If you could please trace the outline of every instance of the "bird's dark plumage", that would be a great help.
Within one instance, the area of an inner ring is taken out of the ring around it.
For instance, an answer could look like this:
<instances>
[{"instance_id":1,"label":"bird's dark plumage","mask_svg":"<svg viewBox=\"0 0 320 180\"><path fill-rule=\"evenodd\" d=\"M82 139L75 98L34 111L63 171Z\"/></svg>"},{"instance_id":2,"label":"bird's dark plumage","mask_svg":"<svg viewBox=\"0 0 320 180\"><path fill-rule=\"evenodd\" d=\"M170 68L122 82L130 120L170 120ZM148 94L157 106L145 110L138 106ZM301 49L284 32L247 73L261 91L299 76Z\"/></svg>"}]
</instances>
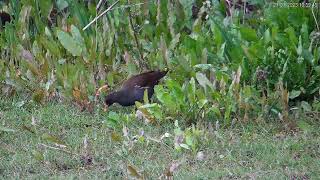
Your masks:
<instances>
[{"instance_id":1,"label":"bird's dark plumage","mask_svg":"<svg viewBox=\"0 0 320 180\"><path fill-rule=\"evenodd\" d=\"M135 101L143 101L144 91L147 90L149 99L153 95L154 91L154 86L158 84L160 79L164 77L167 73L169 71L150 71L148 72L136 75L130 78L124 82L121 88L121 89L106 96L105 100L105 104L109 106L113 104L114 103L118 103L123 106L130 106L135 104Z\"/></svg>"},{"instance_id":2,"label":"bird's dark plumage","mask_svg":"<svg viewBox=\"0 0 320 180\"><path fill-rule=\"evenodd\" d=\"M11 22L11 17L8 13L4 12L0 12L0 23L1 27L5 27L4 26L6 23L7 21L8 23Z\"/></svg>"}]
</instances>

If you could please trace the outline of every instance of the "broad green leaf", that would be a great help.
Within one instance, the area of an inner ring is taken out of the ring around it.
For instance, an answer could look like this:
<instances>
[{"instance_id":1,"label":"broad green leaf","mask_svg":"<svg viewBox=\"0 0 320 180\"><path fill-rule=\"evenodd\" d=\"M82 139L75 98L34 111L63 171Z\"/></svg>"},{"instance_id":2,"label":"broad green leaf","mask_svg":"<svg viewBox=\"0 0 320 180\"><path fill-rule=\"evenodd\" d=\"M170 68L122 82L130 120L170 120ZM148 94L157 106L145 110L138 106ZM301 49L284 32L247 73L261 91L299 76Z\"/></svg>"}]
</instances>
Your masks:
<instances>
[{"instance_id":1,"label":"broad green leaf","mask_svg":"<svg viewBox=\"0 0 320 180\"><path fill-rule=\"evenodd\" d=\"M198 68L202 70L209 70L213 68L213 65L211 64L198 64L194 66L194 68Z\"/></svg>"},{"instance_id":2,"label":"broad green leaf","mask_svg":"<svg viewBox=\"0 0 320 180\"><path fill-rule=\"evenodd\" d=\"M212 84L204 74L200 73L196 73L196 78L200 85L206 89L207 86L213 89L213 85Z\"/></svg>"},{"instance_id":3,"label":"broad green leaf","mask_svg":"<svg viewBox=\"0 0 320 180\"><path fill-rule=\"evenodd\" d=\"M202 52L202 56L201 63L203 64L207 64L208 62L208 52L207 48L204 48Z\"/></svg>"},{"instance_id":4,"label":"broad green leaf","mask_svg":"<svg viewBox=\"0 0 320 180\"><path fill-rule=\"evenodd\" d=\"M192 13L192 5L194 1L186 0L179 0L179 1L183 7L185 13L186 19L191 19Z\"/></svg>"},{"instance_id":5,"label":"broad green leaf","mask_svg":"<svg viewBox=\"0 0 320 180\"><path fill-rule=\"evenodd\" d=\"M120 23L120 20L122 16L122 13L121 15L118 9L114 9L113 11L114 17L113 15L115 25L118 27Z\"/></svg>"},{"instance_id":6,"label":"broad green leaf","mask_svg":"<svg viewBox=\"0 0 320 180\"><path fill-rule=\"evenodd\" d=\"M220 46L222 47L219 47L217 54L217 56L221 59L225 58L224 57L226 44L225 42Z\"/></svg>"},{"instance_id":7,"label":"broad green leaf","mask_svg":"<svg viewBox=\"0 0 320 180\"><path fill-rule=\"evenodd\" d=\"M194 98L196 97L195 90L195 78L194 80L193 76L189 82L188 88L188 92L187 94L190 102L195 103L196 99Z\"/></svg>"},{"instance_id":8,"label":"broad green leaf","mask_svg":"<svg viewBox=\"0 0 320 180\"><path fill-rule=\"evenodd\" d=\"M108 120L114 121L115 122L119 122L120 118L120 115L115 112L111 111L112 112L109 112L108 116Z\"/></svg>"},{"instance_id":9,"label":"broad green leaf","mask_svg":"<svg viewBox=\"0 0 320 180\"><path fill-rule=\"evenodd\" d=\"M148 91L149 90L145 89L143 99L145 104L149 104Z\"/></svg>"},{"instance_id":10,"label":"broad green leaf","mask_svg":"<svg viewBox=\"0 0 320 180\"><path fill-rule=\"evenodd\" d=\"M176 35L172 40L170 43L169 49L172 50L175 48L176 48L176 47L180 40L180 33L176 34Z\"/></svg>"},{"instance_id":11,"label":"broad green leaf","mask_svg":"<svg viewBox=\"0 0 320 180\"><path fill-rule=\"evenodd\" d=\"M49 15L52 5L52 0L46 0L42 1L37 1L39 2L39 6L41 10L41 15L44 17L42 18L47 18Z\"/></svg>"},{"instance_id":12,"label":"broad green leaf","mask_svg":"<svg viewBox=\"0 0 320 180\"><path fill-rule=\"evenodd\" d=\"M255 30L248 27L243 27L245 26L241 27L240 28L241 37L248 41L256 41L258 38Z\"/></svg>"},{"instance_id":13,"label":"broad green leaf","mask_svg":"<svg viewBox=\"0 0 320 180\"><path fill-rule=\"evenodd\" d=\"M202 99L198 101L198 106L199 108L203 108L208 102L208 100L206 99Z\"/></svg>"},{"instance_id":14,"label":"broad green leaf","mask_svg":"<svg viewBox=\"0 0 320 180\"><path fill-rule=\"evenodd\" d=\"M128 70L129 76L131 76L135 74L137 74L138 70L137 71L137 66L133 61L131 58L130 60L127 64L127 68Z\"/></svg>"},{"instance_id":15,"label":"broad green leaf","mask_svg":"<svg viewBox=\"0 0 320 180\"><path fill-rule=\"evenodd\" d=\"M74 56L80 56L82 52L82 48L78 45L77 41L76 41L67 33L63 31L59 30L57 30L57 35L60 42L66 50L67 50Z\"/></svg>"},{"instance_id":16,"label":"broad green leaf","mask_svg":"<svg viewBox=\"0 0 320 180\"><path fill-rule=\"evenodd\" d=\"M222 116L220 110L217 106L213 106L210 108L210 112L211 111L219 118L223 117Z\"/></svg>"},{"instance_id":17,"label":"broad green leaf","mask_svg":"<svg viewBox=\"0 0 320 180\"><path fill-rule=\"evenodd\" d=\"M196 35L196 34L201 32L202 24L202 19L201 18L197 18L194 23L192 29L192 30L195 34L192 35Z\"/></svg>"},{"instance_id":18,"label":"broad green leaf","mask_svg":"<svg viewBox=\"0 0 320 180\"><path fill-rule=\"evenodd\" d=\"M151 103L153 104L148 104L142 105L138 108L143 108L147 109L157 107L159 107L159 104L155 103Z\"/></svg>"},{"instance_id":19,"label":"broad green leaf","mask_svg":"<svg viewBox=\"0 0 320 180\"><path fill-rule=\"evenodd\" d=\"M185 18L185 9L184 9L182 4L181 4L179 0L178 0L174 3L176 3L175 6L175 11L176 9L175 13L178 20L179 18L179 21L184 22Z\"/></svg>"},{"instance_id":20,"label":"broad green leaf","mask_svg":"<svg viewBox=\"0 0 320 180\"><path fill-rule=\"evenodd\" d=\"M186 144L189 146L193 146L194 142L194 138L192 134L191 135L187 135L186 138Z\"/></svg>"},{"instance_id":21,"label":"broad green leaf","mask_svg":"<svg viewBox=\"0 0 320 180\"><path fill-rule=\"evenodd\" d=\"M186 144L182 144L184 143L180 144L180 148L181 147L185 149L190 150L189 146Z\"/></svg>"},{"instance_id":22,"label":"broad green leaf","mask_svg":"<svg viewBox=\"0 0 320 180\"><path fill-rule=\"evenodd\" d=\"M302 45L302 39L300 35L299 38L299 42L298 46L296 50L298 55L300 56L302 53L303 48Z\"/></svg>"},{"instance_id":23,"label":"broad green leaf","mask_svg":"<svg viewBox=\"0 0 320 180\"><path fill-rule=\"evenodd\" d=\"M273 39L271 39L273 43L276 39L276 38L278 35L279 30L277 26L273 26L275 27L272 27L271 32L271 37Z\"/></svg>"},{"instance_id":24,"label":"broad green leaf","mask_svg":"<svg viewBox=\"0 0 320 180\"><path fill-rule=\"evenodd\" d=\"M223 37L222 33L219 28L218 26L213 23L212 23L211 27L211 31L213 31L214 35L214 40L217 46L217 47L221 47L221 46L223 43Z\"/></svg>"},{"instance_id":25,"label":"broad green leaf","mask_svg":"<svg viewBox=\"0 0 320 180\"><path fill-rule=\"evenodd\" d=\"M176 102L171 95L167 92L166 92L162 86L159 85L155 87L155 91L156 93L157 99L168 108L173 110L176 109Z\"/></svg>"},{"instance_id":26,"label":"broad green leaf","mask_svg":"<svg viewBox=\"0 0 320 180\"><path fill-rule=\"evenodd\" d=\"M47 27L45 27L45 35L51 38L52 36L52 34L49 28Z\"/></svg>"},{"instance_id":27,"label":"broad green leaf","mask_svg":"<svg viewBox=\"0 0 320 180\"><path fill-rule=\"evenodd\" d=\"M185 95L178 82L175 81L171 79L168 79L166 82L167 85L170 90L170 94L174 97L176 101L180 103L180 104L183 103L185 96Z\"/></svg>"},{"instance_id":28,"label":"broad green leaf","mask_svg":"<svg viewBox=\"0 0 320 180\"><path fill-rule=\"evenodd\" d=\"M71 26L71 31L72 37L82 49L83 52L87 52L86 51L85 41L81 34L79 30L76 26L72 25Z\"/></svg>"},{"instance_id":29,"label":"broad green leaf","mask_svg":"<svg viewBox=\"0 0 320 180\"><path fill-rule=\"evenodd\" d=\"M265 44L269 44L267 43L271 42L271 34L269 29L267 29L264 34L264 40Z\"/></svg>"},{"instance_id":30,"label":"broad green leaf","mask_svg":"<svg viewBox=\"0 0 320 180\"><path fill-rule=\"evenodd\" d=\"M61 11L66 8L68 7L68 2L65 0L57 0L56 4L59 10Z\"/></svg>"},{"instance_id":31,"label":"broad green leaf","mask_svg":"<svg viewBox=\"0 0 320 180\"><path fill-rule=\"evenodd\" d=\"M301 91L299 90L292 90L289 94L289 98L292 99L296 98L297 97L301 94Z\"/></svg>"},{"instance_id":32,"label":"broad green leaf","mask_svg":"<svg viewBox=\"0 0 320 180\"><path fill-rule=\"evenodd\" d=\"M293 27L289 27L285 29L285 31L288 35L290 40L293 45L296 45L298 42L295 32L294 28Z\"/></svg>"}]
</instances>

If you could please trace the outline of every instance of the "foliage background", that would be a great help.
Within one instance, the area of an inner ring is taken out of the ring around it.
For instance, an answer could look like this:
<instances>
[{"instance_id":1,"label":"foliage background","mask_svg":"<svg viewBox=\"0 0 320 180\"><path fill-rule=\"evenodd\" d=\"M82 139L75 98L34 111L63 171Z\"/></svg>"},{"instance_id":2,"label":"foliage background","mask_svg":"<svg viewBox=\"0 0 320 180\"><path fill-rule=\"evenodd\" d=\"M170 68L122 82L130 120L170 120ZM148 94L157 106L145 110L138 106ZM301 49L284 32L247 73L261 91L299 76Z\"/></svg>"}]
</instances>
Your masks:
<instances>
[{"instance_id":1,"label":"foliage background","mask_svg":"<svg viewBox=\"0 0 320 180\"><path fill-rule=\"evenodd\" d=\"M96 10L97 0L76 1L70 0L13 0L0 2L0 9L12 15L13 21L0 30L0 177L36 178L54 176L60 178L70 177L119 178L159 178L183 177L232 179L239 178L256 178L311 179L319 177L319 124L320 50L319 7L286 7L298 2L250 0L231 3L230 1L176 0L141 1L135 0L108 1ZM123 108L116 105L104 112L102 106L104 98L96 99L96 90L107 83L110 88L100 96L119 88L124 79L147 70L166 68L171 71L156 88L154 98L149 102L147 97L143 103L136 103L136 108ZM86 25L114 3L118 4L87 29L83 30Z\"/></svg>"},{"instance_id":2,"label":"foliage background","mask_svg":"<svg viewBox=\"0 0 320 180\"><path fill-rule=\"evenodd\" d=\"M14 16L13 23L7 24L1 33L0 85L3 96L19 95L41 104L53 100L70 100L82 109L92 112L101 106L95 102L95 93L97 89L107 83L112 90L118 88L123 79L148 69L160 69L169 68L170 72L163 84L156 87L156 102L137 105L145 116L157 121L172 119L182 120L187 124L203 121L209 122L219 122L229 126L235 120L242 121L276 118L286 122L290 121L291 107L296 106L300 107L305 111L319 111L319 68L319 11L315 8L288 8L280 7L281 2L251 0L246 4L236 3L230 6L227 1L189 1L185 0L175 1L119 1L113 9L86 30L81 31L95 16L116 1L106 3L98 12L96 6L98 2L92 1L49 0L45 1L26 0L20 1L15 0L8 3L2 3L2 8ZM110 110L109 114L112 118L116 113Z\"/></svg>"}]
</instances>

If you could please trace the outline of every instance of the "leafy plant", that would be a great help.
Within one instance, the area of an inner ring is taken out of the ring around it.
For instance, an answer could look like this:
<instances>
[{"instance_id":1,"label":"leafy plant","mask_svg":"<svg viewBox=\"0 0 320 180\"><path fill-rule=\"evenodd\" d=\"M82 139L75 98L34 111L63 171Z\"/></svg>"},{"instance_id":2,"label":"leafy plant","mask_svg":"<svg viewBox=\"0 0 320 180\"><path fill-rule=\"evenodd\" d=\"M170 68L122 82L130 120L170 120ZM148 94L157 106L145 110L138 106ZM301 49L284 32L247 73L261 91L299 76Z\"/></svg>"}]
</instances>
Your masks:
<instances>
[{"instance_id":1,"label":"leafy plant","mask_svg":"<svg viewBox=\"0 0 320 180\"><path fill-rule=\"evenodd\" d=\"M154 69L168 67L171 72L164 84L156 87L156 96L159 102L154 103L146 102L138 107L141 112L150 119L184 119L187 124L203 121L220 121L229 126L236 119L245 121L273 114L286 114L293 101L312 101L319 91L319 36L317 32L317 19L311 8L273 8L268 3L248 1L246 5L233 8L223 2L207 1L159 1L139 3L141 1L121 1L110 11L85 31L80 30L99 14L95 8L97 2L84 3L62 0L41 2L33 0L27 0L8 4L6 8L14 15L14 23L8 24L0 36L1 59L0 64L0 85L2 93L7 95L20 94L27 94L40 104L55 98L72 100L83 110L93 111L95 104L95 90L107 83L112 90L124 79L147 68ZM240 9L251 6L253 10ZM282 97L290 97L287 103ZM277 87L282 82L282 91Z\"/></svg>"},{"instance_id":2,"label":"leafy plant","mask_svg":"<svg viewBox=\"0 0 320 180\"><path fill-rule=\"evenodd\" d=\"M198 129L193 126L182 131L178 124L178 121L176 121L175 124L174 135L175 133L174 141L175 149L179 151L183 150L181 149L191 150L194 152L198 151L202 142L203 138L204 139L204 132Z\"/></svg>"}]
</instances>

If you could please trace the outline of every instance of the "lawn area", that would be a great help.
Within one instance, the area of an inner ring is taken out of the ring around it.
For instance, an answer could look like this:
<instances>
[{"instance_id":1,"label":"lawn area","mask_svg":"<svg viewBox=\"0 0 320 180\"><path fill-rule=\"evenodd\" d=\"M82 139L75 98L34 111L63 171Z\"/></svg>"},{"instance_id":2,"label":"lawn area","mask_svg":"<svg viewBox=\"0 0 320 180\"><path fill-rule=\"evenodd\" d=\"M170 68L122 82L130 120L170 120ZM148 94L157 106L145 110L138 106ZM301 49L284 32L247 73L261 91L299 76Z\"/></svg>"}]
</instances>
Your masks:
<instances>
[{"instance_id":1,"label":"lawn area","mask_svg":"<svg viewBox=\"0 0 320 180\"><path fill-rule=\"evenodd\" d=\"M174 122L166 122L161 125L154 125L146 124L134 118L113 128L107 125L107 112L100 112L93 115L85 112L81 112L76 108L66 104L52 103L42 106L37 106L33 103L22 104L19 100L2 100L0 102L0 179L40 178L40 179L52 177L60 179L64 178L71 179L77 178L86 179L121 179L141 176L146 179L155 179L171 170L175 179L318 179L320 175L320 131L319 122L310 119L307 130L290 134L282 133L280 124L273 122L265 123L261 122L244 125L239 124L235 127L209 131L202 127L204 132L203 141L195 151L184 149L179 151L174 148ZM173 136L160 139L166 132ZM121 110L121 113L131 113ZM134 111L130 107L127 111Z\"/></svg>"},{"instance_id":2,"label":"lawn area","mask_svg":"<svg viewBox=\"0 0 320 180\"><path fill-rule=\"evenodd\" d=\"M319 3L299 0L281 1L237 0L175 0L148 1L134 0L87 0L83 1L61 0L38 1L34 0L0 1L0 179L277 179L301 180L320 179L320 10Z\"/></svg>"}]
</instances>

